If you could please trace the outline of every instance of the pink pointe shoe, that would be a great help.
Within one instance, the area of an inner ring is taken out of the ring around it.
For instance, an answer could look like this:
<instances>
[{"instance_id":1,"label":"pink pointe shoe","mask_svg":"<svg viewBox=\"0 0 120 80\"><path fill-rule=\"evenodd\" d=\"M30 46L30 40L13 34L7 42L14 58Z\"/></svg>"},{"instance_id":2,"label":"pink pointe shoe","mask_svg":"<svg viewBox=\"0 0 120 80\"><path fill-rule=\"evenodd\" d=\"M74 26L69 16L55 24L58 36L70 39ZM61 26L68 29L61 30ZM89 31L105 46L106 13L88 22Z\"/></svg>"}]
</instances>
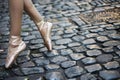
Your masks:
<instances>
[{"instance_id":1,"label":"pink pointe shoe","mask_svg":"<svg viewBox=\"0 0 120 80\"><path fill-rule=\"evenodd\" d=\"M8 54L7 55L5 67L8 68L11 66L16 59L19 53L25 49L26 47L26 45L22 40L20 36L11 36L10 38L8 50Z\"/></svg>"},{"instance_id":2,"label":"pink pointe shoe","mask_svg":"<svg viewBox=\"0 0 120 80\"><path fill-rule=\"evenodd\" d=\"M41 22L37 23L37 26L40 33L44 41L45 46L46 46L49 51L52 51L52 46L51 37L52 23L48 22L40 21Z\"/></svg>"}]
</instances>

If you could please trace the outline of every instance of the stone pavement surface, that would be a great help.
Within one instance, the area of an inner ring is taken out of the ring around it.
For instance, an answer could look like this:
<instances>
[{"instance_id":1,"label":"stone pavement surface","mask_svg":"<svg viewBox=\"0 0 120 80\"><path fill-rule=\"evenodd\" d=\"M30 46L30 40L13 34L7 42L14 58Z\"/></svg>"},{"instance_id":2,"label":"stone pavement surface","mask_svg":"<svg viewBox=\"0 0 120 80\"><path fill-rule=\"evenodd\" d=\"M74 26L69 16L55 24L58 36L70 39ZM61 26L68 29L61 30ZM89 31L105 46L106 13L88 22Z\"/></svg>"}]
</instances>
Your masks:
<instances>
[{"instance_id":1,"label":"stone pavement surface","mask_svg":"<svg viewBox=\"0 0 120 80\"><path fill-rule=\"evenodd\" d=\"M26 50L21 53L18 57L15 64L9 69L5 69L4 67L8 44L9 34L9 20L8 7L7 0L1 0L0 3L0 80L120 80L120 22L118 21L114 21L110 23L103 22L101 23L88 24L79 18L79 16L82 12L87 13L91 12L93 8L97 11L107 8L107 9L116 7L120 7L120 1L118 0L50 0L46 0L36 1L35 4L36 7L43 16L45 16L45 19L52 22L54 25L52 32L52 37L53 51L49 53L43 43L43 41L34 23L30 19L29 17L25 12L23 16L23 21L22 32L21 34L23 39L27 45L27 46Z\"/></svg>"}]
</instances>

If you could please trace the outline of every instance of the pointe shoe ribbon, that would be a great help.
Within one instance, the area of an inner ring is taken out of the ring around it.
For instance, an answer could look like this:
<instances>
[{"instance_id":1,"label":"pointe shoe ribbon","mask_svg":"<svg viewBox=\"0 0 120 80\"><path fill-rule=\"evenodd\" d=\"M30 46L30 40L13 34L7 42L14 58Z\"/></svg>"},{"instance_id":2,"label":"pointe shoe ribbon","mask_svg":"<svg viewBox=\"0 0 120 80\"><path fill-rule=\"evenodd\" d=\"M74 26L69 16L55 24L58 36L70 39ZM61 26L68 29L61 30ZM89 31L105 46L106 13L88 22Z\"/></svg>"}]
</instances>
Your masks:
<instances>
[{"instance_id":1,"label":"pointe shoe ribbon","mask_svg":"<svg viewBox=\"0 0 120 80\"><path fill-rule=\"evenodd\" d=\"M45 22L43 20L41 21L37 23L36 23L40 31L44 25Z\"/></svg>"},{"instance_id":2,"label":"pointe shoe ribbon","mask_svg":"<svg viewBox=\"0 0 120 80\"><path fill-rule=\"evenodd\" d=\"M8 68L11 66L16 59L19 53L25 49L26 47L26 45L19 36L11 36L10 38L8 50L8 54L7 55L5 67Z\"/></svg>"},{"instance_id":3,"label":"pointe shoe ribbon","mask_svg":"<svg viewBox=\"0 0 120 80\"><path fill-rule=\"evenodd\" d=\"M45 45L50 52L52 49L51 35L52 25L52 23L48 22L44 22L43 20L38 23L37 24L39 31L40 32L45 44Z\"/></svg>"}]
</instances>

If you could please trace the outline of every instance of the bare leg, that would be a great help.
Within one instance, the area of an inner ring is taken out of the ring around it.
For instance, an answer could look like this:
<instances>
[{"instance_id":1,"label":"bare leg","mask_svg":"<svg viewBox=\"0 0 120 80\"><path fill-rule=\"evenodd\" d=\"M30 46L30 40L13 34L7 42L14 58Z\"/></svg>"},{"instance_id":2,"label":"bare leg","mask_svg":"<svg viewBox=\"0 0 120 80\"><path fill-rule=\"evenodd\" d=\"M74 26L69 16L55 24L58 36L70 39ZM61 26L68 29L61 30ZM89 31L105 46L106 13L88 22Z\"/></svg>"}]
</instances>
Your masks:
<instances>
[{"instance_id":1,"label":"bare leg","mask_svg":"<svg viewBox=\"0 0 120 80\"><path fill-rule=\"evenodd\" d=\"M41 34L45 44L49 51L53 50L52 49L51 36L52 23L43 21L43 19L39 12L37 10L34 6L31 0L24 0L24 9L29 15L33 20L38 28L38 29Z\"/></svg>"},{"instance_id":2,"label":"bare leg","mask_svg":"<svg viewBox=\"0 0 120 80\"><path fill-rule=\"evenodd\" d=\"M34 6L31 0L24 0L24 9L27 13L32 19L35 23L36 23L40 22L43 18L42 17L35 7Z\"/></svg>"},{"instance_id":3,"label":"bare leg","mask_svg":"<svg viewBox=\"0 0 120 80\"><path fill-rule=\"evenodd\" d=\"M11 25L10 31L10 35L19 36L20 36L21 28L22 17L23 11L23 0L9 0L9 5L10 19L10 27Z\"/></svg>"},{"instance_id":4,"label":"bare leg","mask_svg":"<svg viewBox=\"0 0 120 80\"><path fill-rule=\"evenodd\" d=\"M9 0L9 4L10 18L10 37L8 50L8 54L7 55L5 67L8 68L11 66L16 59L16 58L21 51L25 49L26 45L25 44L22 40L20 36L21 30L22 19L23 9L23 0Z\"/></svg>"}]
</instances>

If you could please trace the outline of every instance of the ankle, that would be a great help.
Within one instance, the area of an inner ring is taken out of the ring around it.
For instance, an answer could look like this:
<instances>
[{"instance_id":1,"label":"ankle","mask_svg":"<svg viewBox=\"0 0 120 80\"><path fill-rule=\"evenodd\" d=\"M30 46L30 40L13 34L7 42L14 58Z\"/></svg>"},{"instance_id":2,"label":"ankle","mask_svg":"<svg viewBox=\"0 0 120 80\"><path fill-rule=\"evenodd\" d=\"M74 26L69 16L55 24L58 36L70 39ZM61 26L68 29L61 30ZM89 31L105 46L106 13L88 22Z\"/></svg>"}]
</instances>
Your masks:
<instances>
[{"instance_id":1,"label":"ankle","mask_svg":"<svg viewBox=\"0 0 120 80\"><path fill-rule=\"evenodd\" d=\"M35 20L35 17L33 20L35 24L40 23L42 21L44 21L44 16L38 16Z\"/></svg>"},{"instance_id":2,"label":"ankle","mask_svg":"<svg viewBox=\"0 0 120 80\"><path fill-rule=\"evenodd\" d=\"M42 20L36 23L37 26L41 26L44 22L44 20Z\"/></svg>"},{"instance_id":3,"label":"ankle","mask_svg":"<svg viewBox=\"0 0 120 80\"><path fill-rule=\"evenodd\" d=\"M36 25L40 31L44 25L45 21L44 23L44 20L41 21L37 23L36 24Z\"/></svg>"},{"instance_id":4,"label":"ankle","mask_svg":"<svg viewBox=\"0 0 120 80\"><path fill-rule=\"evenodd\" d=\"M14 46L19 45L22 41L21 37L19 36L10 36L9 43L9 44Z\"/></svg>"}]
</instances>

